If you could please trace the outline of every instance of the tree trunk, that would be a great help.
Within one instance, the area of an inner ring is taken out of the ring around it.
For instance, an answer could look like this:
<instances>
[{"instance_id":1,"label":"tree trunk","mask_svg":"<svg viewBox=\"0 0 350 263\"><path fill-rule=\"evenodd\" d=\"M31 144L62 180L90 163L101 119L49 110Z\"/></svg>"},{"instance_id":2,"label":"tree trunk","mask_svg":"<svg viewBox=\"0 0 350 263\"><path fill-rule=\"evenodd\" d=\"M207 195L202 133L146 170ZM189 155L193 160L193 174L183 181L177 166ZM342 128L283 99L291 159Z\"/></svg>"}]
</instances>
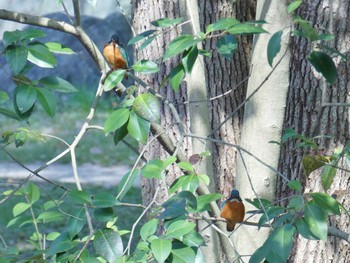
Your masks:
<instances>
[{"instance_id":1,"label":"tree trunk","mask_svg":"<svg viewBox=\"0 0 350 263\"><path fill-rule=\"evenodd\" d=\"M308 54L313 46L300 37L294 37L291 42L292 56L290 67L290 86L287 101L284 127L290 127L299 133L307 137L312 137L316 135L331 135L332 139L321 139L317 141L324 154L332 154L335 148L344 146L349 137L349 112L346 107L338 106L325 106L329 103L349 103L350 79L350 61L340 61L338 58L334 60L337 66L338 77L336 82L332 85L326 84L320 75L314 70L306 59ZM349 33L348 22L350 18L350 3L346 0L325 1L318 0L303 1L298 13L301 17L310 21L313 26L319 30L324 30L334 34L334 48L341 52L348 54L350 44L347 40ZM290 262L349 262L350 254L347 242L330 236L327 241L313 241L298 237L294 245L293 251ZM305 192L312 192L323 191L320 178L320 170L315 171L308 178L303 175L301 164L304 154L310 154L297 149L295 141L289 141L282 149L279 163L280 171L292 180L300 180L304 185ZM350 206L349 191L349 176L343 171L338 170L332 186L328 193L338 192L338 201L346 207ZM342 213L341 217L335 216L330 219L330 225L336 226L345 232L349 232L348 217ZM287 188L285 183L279 178L276 195L278 200L286 196L290 196L294 193ZM345 161L338 166L345 165Z\"/></svg>"}]
</instances>

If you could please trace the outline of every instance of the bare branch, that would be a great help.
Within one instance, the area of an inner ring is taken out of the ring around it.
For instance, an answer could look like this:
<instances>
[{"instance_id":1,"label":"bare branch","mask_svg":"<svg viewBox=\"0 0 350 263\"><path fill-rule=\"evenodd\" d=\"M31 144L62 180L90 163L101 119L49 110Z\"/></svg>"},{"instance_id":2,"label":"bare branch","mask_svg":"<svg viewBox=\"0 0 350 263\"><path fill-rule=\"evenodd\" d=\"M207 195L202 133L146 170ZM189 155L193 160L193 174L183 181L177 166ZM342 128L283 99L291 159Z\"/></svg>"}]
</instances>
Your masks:
<instances>
[{"instance_id":1,"label":"bare branch","mask_svg":"<svg viewBox=\"0 0 350 263\"><path fill-rule=\"evenodd\" d=\"M81 26L81 20L80 13L79 0L75 0L71 1L73 2L74 15L75 21L74 23L76 27Z\"/></svg>"}]
</instances>

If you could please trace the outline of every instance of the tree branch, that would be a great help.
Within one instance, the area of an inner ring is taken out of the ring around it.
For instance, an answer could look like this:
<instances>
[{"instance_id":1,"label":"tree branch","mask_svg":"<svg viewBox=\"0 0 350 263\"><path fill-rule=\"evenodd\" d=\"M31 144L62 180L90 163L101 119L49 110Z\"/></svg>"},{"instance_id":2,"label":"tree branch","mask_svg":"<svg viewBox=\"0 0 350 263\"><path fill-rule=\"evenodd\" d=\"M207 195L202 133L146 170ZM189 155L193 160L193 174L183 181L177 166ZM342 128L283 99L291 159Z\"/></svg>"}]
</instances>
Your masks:
<instances>
[{"instance_id":1,"label":"tree branch","mask_svg":"<svg viewBox=\"0 0 350 263\"><path fill-rule=\"evenodd\" d=\"M81 24L80 9L79 4L79 0L73 0L72 3L73 1L73 6L74 12L75 22L74 22L76 27L80 26Z\"/></svg>"}]
</instances>

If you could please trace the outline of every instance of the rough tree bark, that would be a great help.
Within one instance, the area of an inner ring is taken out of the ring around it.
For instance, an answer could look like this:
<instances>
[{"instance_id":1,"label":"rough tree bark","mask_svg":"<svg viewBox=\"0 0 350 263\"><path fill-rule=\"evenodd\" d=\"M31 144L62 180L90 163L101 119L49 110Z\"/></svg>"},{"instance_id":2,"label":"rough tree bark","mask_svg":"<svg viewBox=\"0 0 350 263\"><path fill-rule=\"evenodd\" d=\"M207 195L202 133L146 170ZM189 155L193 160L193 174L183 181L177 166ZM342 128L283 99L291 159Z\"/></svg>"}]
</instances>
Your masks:
<instances>
[{"instance_id":1,"label":"rough tree bark","mask_svg":"<svg viewBox=\"0 0 350 263\"><path fill-rule=\"evenodd\" d=\"M343 146L349 138L349 108L335 105L327 107L327 103L349 103L350 79L350 61L340 61L338 58L334 60L337 66L338 76L337 81L332 85L326 84L320 76L312 68L306 57L312 46L301 38L293 38L291 45L292 58L290 65L290 83L287 101L284 127L292 127L299 133L309 137L317 135L331 135L333 139L325 139L319 140L320 148L324 150L324 154L331 154L336 147ZM319 0L304 1L297 14L310 21L312 25L320 30L329 31L334 34L334 48L348 56L350 47L349 36L350 3L346 0L323 1ZM349 243L330 236L327 241L310 241L300 237L295 242L290 262L350 262ZM296 143L291 141L284 146L280 156L279 166L281 172L293 180L299 180L303 183L305 192L313 192L322 191L319 169L312 173L308 178L303 174L301 166L302 158L305 153L296 147ZM339 169L329 193L339 192L338 201L346 207L350 206L349 191L350 185L348 173ZM346 232L350 232L349 219L344 213L341 217L335 216L330 219L330 224ZM293 194L280 179L277 185L277 200ZM339 163L344 166L348 169L345 163Z\"/></svg>"}]
</instances>

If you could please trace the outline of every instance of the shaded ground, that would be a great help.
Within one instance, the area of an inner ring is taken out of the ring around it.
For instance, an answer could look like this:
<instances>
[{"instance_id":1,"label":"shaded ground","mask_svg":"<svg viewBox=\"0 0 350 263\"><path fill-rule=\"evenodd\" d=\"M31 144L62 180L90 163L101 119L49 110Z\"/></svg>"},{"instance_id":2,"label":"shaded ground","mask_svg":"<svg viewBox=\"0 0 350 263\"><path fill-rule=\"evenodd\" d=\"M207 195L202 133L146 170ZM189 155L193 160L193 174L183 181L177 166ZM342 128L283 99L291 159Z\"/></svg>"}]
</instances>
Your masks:
<instances>
[{"instance_id":1,"label":"shaded ground","mask_svg":"<svg viewBox=\"0 0 350 263\"><path fill-rule=\"evenodd\" d=\"M105 167L93 164L84 164L78 166L78 171L81 184L91 184L107 186L116 185L118 184L126 172L130 170L130 167L126 166L115 166ZM65 183L74 183L73 171L71 165L67 164L53 164L38 174L50 180ZM12 164L0 163L0 178L7 178L8 181L12 181L26 178L30 174L28 171L16 164ZM33 170L37 169L41 164L35 165L32 164L27 166L29 168ZM140 187L140 180L139 177L136 181L136 187ZM35 177L31 180L42 180L39 178Z\"/></svg>"}]
</instances>

